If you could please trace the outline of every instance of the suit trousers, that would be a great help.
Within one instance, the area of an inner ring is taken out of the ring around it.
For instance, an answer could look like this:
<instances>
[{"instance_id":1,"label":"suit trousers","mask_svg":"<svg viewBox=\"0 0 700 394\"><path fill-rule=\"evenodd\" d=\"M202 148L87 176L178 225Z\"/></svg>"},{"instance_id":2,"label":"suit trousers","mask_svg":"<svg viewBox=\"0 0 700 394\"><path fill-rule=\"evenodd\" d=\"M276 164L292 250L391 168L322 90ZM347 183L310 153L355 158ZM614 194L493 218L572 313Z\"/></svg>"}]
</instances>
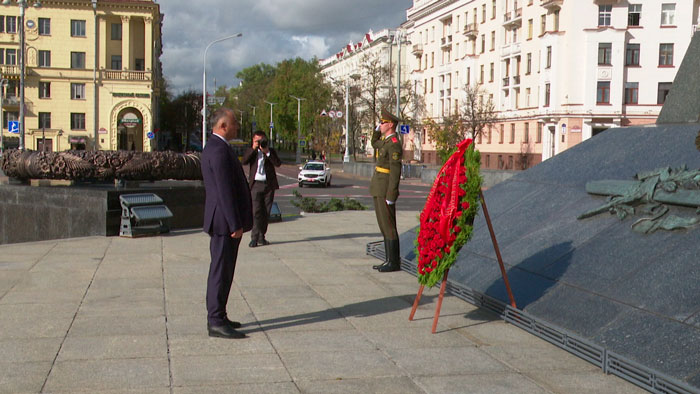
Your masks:
<instances>
[{"instance_id":1,"label":"suit trousers","mask_svg":"<svg viewBox=\"0 0 700 394\"><path fill-rule=\"evenodd\" d=\"M260 242L264 239L267 231L270 213L274 197L275 190L268 184L260 181L254 181L251 188L253 215L253 227L251 233L251 240Z\"/></svg>"},{"instance_id":2,"label":"suit trousers","mask_svg":"<svg viewBox=\"0 0 700 394\"><path fill-rule=\"evenodd\" d=\"M208 314L207 320L210 325L215 326L223 326L227 317L226 307L233 280L237 256L241 238L231 238L230 235L217 235L213 234L210 239L210 248L211 260L207 285L206 303Z\"/></svg>"},{"instance_id":3,"label":"suit trousers","mask_svg":"<svg viewBox=\"0 0 700 394\"><path fill-rule=\"evenodd\" d=\"M396 203L389 205L384 198L378 197L373 197L376 217L381 233L386 240L398 240L398 233L396 227Z\"/></svg>"}]
</instances>

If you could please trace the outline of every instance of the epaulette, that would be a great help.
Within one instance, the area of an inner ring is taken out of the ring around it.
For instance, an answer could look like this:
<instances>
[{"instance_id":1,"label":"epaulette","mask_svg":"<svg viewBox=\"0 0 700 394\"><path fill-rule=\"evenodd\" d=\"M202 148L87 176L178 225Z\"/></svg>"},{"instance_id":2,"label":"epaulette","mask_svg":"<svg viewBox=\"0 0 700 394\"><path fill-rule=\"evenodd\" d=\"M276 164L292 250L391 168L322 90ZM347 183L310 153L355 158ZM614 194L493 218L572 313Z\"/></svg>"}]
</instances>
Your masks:
<instances>
[{"instance_id":1,"label":"epaulette","mask_svg":"<svg viewBox=\"0 0 700 394\"><path fill-rule=\"evenodd\" d=\"M392 137L392 141L393 143L397 143L398 141L396 137Z\"/></svg>"}]
</instances>

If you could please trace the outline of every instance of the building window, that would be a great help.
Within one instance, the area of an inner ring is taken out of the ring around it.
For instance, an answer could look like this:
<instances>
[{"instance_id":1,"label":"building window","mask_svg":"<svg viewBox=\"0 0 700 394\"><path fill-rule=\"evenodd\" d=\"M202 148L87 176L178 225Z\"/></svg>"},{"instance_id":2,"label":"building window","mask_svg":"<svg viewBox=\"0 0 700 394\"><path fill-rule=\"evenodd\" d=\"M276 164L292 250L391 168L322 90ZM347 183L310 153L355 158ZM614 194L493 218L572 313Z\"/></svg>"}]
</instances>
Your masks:
<instances>
[{"instance_id":1,"label":"building window","mask_svg":"<svg viewBox=\"0 0 700 394\"><path fill-rule=\"evenodd\" d=\"M628 26L640 26L642 6L642 4L630 4L628 10Z\"/></svg>"},{"instance_id":2,"label":"building window","mask_svg":"<svg viewBox=\"0 0 700 394\"><path fill-rule=\"evenodd\" d=\"M597 104L610 104L610 81L599 81L597 84L597 98L596 100Z\"/></svg>"},{"instance_id":3,"label":"building window","mask_svg":"<svg viewBox=\"0 0 700 394\"><path fill-rule=\"evenodd\" d=\"M527 144L528 142L529 144L529 123L525 123L524 126L523 140L522 142Z\"/></svg>"},{"instance_id":4,"label":"building window","mask_svg":"<svg viewBox=\"0 0 700 394\"><path fill-rule=\"evenodd\" d=\"M662 82L658 83L658 87L657 104L664 104L667 96L669 94L672 84L673 83L660 83Z\"/></svg>"},{"instance_id":5,"label":"building window","mask_svg":"<svg viewBox=\"0 0 700 394\"><path fill-rule=\"evenodd\" d=\"M526 75L530 75L532 70L532 53L528 53L527 55L526 66Z\"/></svg>"},{"instance_id":6,"label":"building window","mask_svg":"<svg viewBox=\"0 0 700 394\"><path fill-rule=\"evenodd\" d=\"M433 68L434 66L434 52L431 52L431 66L429 67Z\"/></svg>"},{"instance_id":7,"label":"building window","mask_svg":"<svg viewBox=\"0 0 700 394\"><path fill-rule=\"evenodd\" d=\"M640 44L629 43L626 48L626 52L625 61L626 66L640 66Z\"/></svg>"},{"instance_id":8,"label":"building window","mask_svg":"<svg viewBox=\"0 0 700 394\"><path fill-rule=\"evenodd\" d=\"M495 50L496 42L496 33L497 32L493 31L491 33L491 51Z\"/></svg>"},{"instance_id":9,"label":"building window","mask_svg":"<svg viewBox=\"0 0 700 394\"><path fill-rule=\"evenodd\" d=\"M486 4L482 4L482 14L481 23L485 23L486 17Z\"/></svg>"},{"instance_id":10,"label":"building window","mask_svg":"<svg viewBox=\"0 0 700 394\"><path fill-rule=\"evenodd\" d=\"M120 23L112 23L111 26L111 40L122 40L122 24Z\"/></svg>"},{"instance_id":11,"label":"building window","mask_svg":"<svg viewBox=\"0 0 700 394\"><path fill-rule=\"evenodd\" d=\"M551 90L551 86L548 82L546 85L545 83L545 95L544 106L549 108L550 104Z\"/></svg>"},{"instance_id":12,"label":"building window","mask_svg":"<svg viewBox=\"0 0 700 394\"><path fill-rule=\"evenodd\" d=\"M487 134L487 143L490 144L492 143L492 128L490 125Z\"/></svg>"},{"instance_id":13,"label":"building window","mask_svg":"<svg viewBox=\"0 0 700 394\"><path fill-rule=\"evenodd\" d=\"M71 113L71 130L85 130L85 113Z\"/></svg>"},{"instance_id":14,"label":"building window","mask_svg":"<svg viewBox=\"0 0 700 394\"><path fill-rule=\"evenodd\" d=\"M493 62L491 63L490 64L490 77L489 82L493 82L494 81L495 67Z\"/></svg>"},{"instance_id":15,"label":"building window","mask_svg":"<svg viewBox=\"0 0 700 394\"><path fill-rule=\"evenodd\" d=\"M555 32L559 31L559 17L560 15L559 10L558 10L553 13L554 25L554 30Z\"/></svg>"},{"instance_id":16,"label":"building window","mask_svg":"<svg viewBox=\"0 0 700 394\"><path fill-rule=\"evenodd\" d=\"M86 99L85 90L85 84L83 83L71 83L71 99L76 100Z\"/></svg>"},{"instance_id":17,"label":"building window","mask_svg":"<svg viewBox=\"0 0 700 394\"><path fill-rule=\"evenodd\" d=\"M86 35L86 21L84 20L71 20L71 36L76 37L85 37Z\"/></svg>"},{"instance_id":18,"label":"building window","mask_svg":"<svg viewBox=\"0 0 700 394\"><path fill-rule=\"evenodd\" d=\"M609 5L599 5L599 9L598 24L600 26L610 26L611 24L612 5L608 4Z\"/></svg>"},{"instance_id":19,"label":"building window","mask_svg":"<svg viewBox=\"0 0 700 394\"><path fill-rule=\"evenodd\" d=\"M120 55L112 55L111 60L111 69L114 70L121 70L122 68L122 56Z\"/></svg>"},{"instance_id":20,"label":"building window","mask_svg":"<svg viewBox=\"0 0 700 394\"><path fill-rule=\"evenodd\" d=\"M552 48L551 46L547 46L546 59L546 67L547 69L551 67L552 63Z\"/></svg>"},{"instance_id":21,"label":"building window","mask_svg":"<svg viewBox=\"0 0 700 394\"><path fill-rule=\"evenodd\" d=\"M4 111L3 116L3 127L7 129L9 125L9 121L18 121L19 119L19 112L17 111Z\"/></svg>"},{"instance_id":22,"label":"building window","mask_svg":"<svg viewBox=\"0 0 700 394\"><path fill-rule=\"evenodd\" d=\"M662 4L661 25L664 26L673 26L675 23L675 2L670 4Z\"/></svg>"},{"instance_id":23,"label":"building window","mask_svg":"<svg viewBox=\"0 0 700 394\"><path fill-rule=\"evenodd\" d=\"M533 19L529 19L528 22L528 26L527 39L530 40L533 38Z\"/></svg>"},{"instance_id":24,"label":"building window","mask_svg":"<svg viewBox=\"0 0 700 394\"><path fill-rule=\"evenodd\" d=\"M71 68L76 69L84 69L85 67L85 52L71 52Z\"/></svg>"},{"instance_id":25,"label":"building window","mask_svg":"<svg viewBox=\"0 0 700 394\"><path fill-rule=\"evenodd\" d=\"M5 31L6 33L15 34L17 31L17 17L13 16L6 16L5 19Z\"/></svg>"},{"instance_id":26,"label":"building window","mask_svg":"<svg viewBox=\"0 0 700 394\"><path fill-rule=\"evenodd\" d=\"M625 104L638 104L638 92L639 82L625 82Z\"/></svg>"},{"instance_id":27,"label":"building window","mask_svg":"<svg viewBox=\"0 0 700 394\"><path fill-rule=\"evenodd\" d=\"M541 31L540 35L544 35L546 32L546 14L542 14L544 15L541 15Z\"/></svg>"},{"instance_id":28,"label":"building window","mask_svg":"<svg viewBox=\"0 0 700 394\"><path fill-rule=\"evenodd\" d=\"M496 4L496 0L492 0L492 18L490 19L495 19L496 17L497 8Z\"/></svg>"},{"instance_id":29,"label":"building window","mask_svg":"<svg viewBox=\"0 0 700 394\"><path fill-rule=\"evenodd\" d=\"M481 36L481 53L483 54L485 51L485 36L483 33Z\"/></svg>"},{"instance_id":30,"label":"building window","mask_svg":"<svg viewBox=\"0 0 700 394\"><path fill-rule=\"evenodd\" d=\"M542 136L543 124L538 122L537 124L536 143L541 143L542 141Z\"/></svg>"},{"instance_id":31,"label":"building window","mask_svg":"<svg viewBox=\"0 0 700 394\"><path fill-rule=\"evenodd\" d=\"M504 142L504 124L500 124L499 142L499 144L503 144Z\"/></svg>"},{"instance_id":32,"label":"building window","mask_svg":"<svg viewBox=\"0 0 700 394\"><path fill-rule=\"evenodd\" d=\"M140 71L144 71L145 69L145 64L144 59L136 58L135 61L135 70Z\"/></svg>"},{"instance_id":33,"label":"building window","mask_svg":"<svg viewBox=\"0 0 700 394\"><path fill-rule=\"evenodd\" d=\"M45 128L50 129L51 127L51 113L45 112L39 112L38 121L38 128L40 129Z\"/></svg>"},{"instance_id":34,"label":"building window","mask_svg":"<svg viewBox=\"0 0 700 394\"><path fill-rule=\"evenodd\" d=\"M48 18L38 18L38 31L39 35L50 35L51 33L50 25L51 20Z\"/></svg>"},{"instance_id":35,"label":"building window","mask_svg":"<svg viewBox=\"0 0 700 394\"><path fill-rule=\"evenodd\" d=\"M38 53L38 66L41 67L51 67L51 52L47 50L39 50Z\"/></svg>"},{"instance_id":36,"label":"building window","mask_svg":"<svg viewBox=\"0 0 700 394\"><path fill-rule=\"evenodd\" d=\"M5 52L5 64L10 65L16 65L17 63L17 54L16 49L6 49Z\"/></svg>"},{"instance_id":37,"label":"building window","mask_svg":"<svg viewBox=\"0 0 700 394\"><path fill-rule=\"evenodd\" d=\"M469 67L467 67L466 72L466 84L470 84L471 80L471 68Z\"/></svg>"},{"instance_id":38,"label":"building window","mask_svg":"<svg viewBox=\"0 0 700 394\"><path fill-rule=\"evenodd\" d=\"M51 83L49 82L39 82L39 98L50 98L51 96L51 91L50 86L51 88Z\"/></svg>"},{"instance_id":39,"label":"building window","mask_svg":"<svg viewBox=\"0 0 700 394\"><path fill-rule=\"evenodd\" d=\"M484 65L480 65L480 74L479 83L482 84L484 83Z\"/></svg>"},{"instance_id":40,"label":"building window","mask_svg":"<svg viewBox=\"0 0 700 394\"><path fill-rule=\"evenodd\" d=\"M612 43L599 43L598 54L598 65L611 65L612 47Z\"/></svg>"},{"instance_id":41,"label":"building window","mask_svg":"<svg viewBox=\"0 0 700 394\"><path fill-rule=\"evenodd\" d=\"M659 66L673 66L673 61L674 43L664 43L660 45L659 58Z\"/></svg>"},{"instance_id":42,"label":"building window","mask_svg":"<svg viewBox=\"0 0 700 394\"><path fill-rule=\"evenodd\" d=\"M515 141L515 124L513 123L511 123L510 132L510 142L512 145Z\"/></svg>"}]
</instances>

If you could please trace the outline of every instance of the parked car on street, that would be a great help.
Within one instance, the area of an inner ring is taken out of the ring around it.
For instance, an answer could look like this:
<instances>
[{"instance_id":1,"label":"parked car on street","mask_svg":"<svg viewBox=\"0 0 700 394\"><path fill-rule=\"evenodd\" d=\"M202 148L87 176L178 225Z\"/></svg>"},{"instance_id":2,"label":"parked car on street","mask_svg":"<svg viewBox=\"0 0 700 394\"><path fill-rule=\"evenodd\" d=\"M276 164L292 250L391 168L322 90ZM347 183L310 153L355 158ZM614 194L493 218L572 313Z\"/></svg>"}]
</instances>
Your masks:
<instances>
[{"instance_id":1,"label":"parked car on street","mask_svg":"<svg viewBox=\"0 0 700 394\"><path fill-rule=\"evenodd\" d=\"M303 167L299 167L298 183L300 188L305 184L310 185L322 185L325 187L331 186L331 170L325 162L319 161L308 161Z\"/></svg>"}]
</instances>

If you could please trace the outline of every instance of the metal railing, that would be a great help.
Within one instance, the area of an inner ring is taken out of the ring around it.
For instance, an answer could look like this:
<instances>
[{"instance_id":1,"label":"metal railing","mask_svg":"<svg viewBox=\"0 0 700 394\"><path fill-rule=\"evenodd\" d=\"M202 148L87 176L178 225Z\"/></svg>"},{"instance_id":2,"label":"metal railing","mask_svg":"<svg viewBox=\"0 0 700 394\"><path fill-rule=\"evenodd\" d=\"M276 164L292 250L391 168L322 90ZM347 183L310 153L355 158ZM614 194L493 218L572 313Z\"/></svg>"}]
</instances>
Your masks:
<instances>
[{"instance_id":1,"label":"metal railing","mask_svg":"<svg viewBox=\"0 0 700 394\"><path fill-rule=\"evenodd\" d=\"M100 70L100 76L102 79L115 80L148 81L152 79L152 71L143 71L121 70Z\"/></svg>"}]
</instances>

